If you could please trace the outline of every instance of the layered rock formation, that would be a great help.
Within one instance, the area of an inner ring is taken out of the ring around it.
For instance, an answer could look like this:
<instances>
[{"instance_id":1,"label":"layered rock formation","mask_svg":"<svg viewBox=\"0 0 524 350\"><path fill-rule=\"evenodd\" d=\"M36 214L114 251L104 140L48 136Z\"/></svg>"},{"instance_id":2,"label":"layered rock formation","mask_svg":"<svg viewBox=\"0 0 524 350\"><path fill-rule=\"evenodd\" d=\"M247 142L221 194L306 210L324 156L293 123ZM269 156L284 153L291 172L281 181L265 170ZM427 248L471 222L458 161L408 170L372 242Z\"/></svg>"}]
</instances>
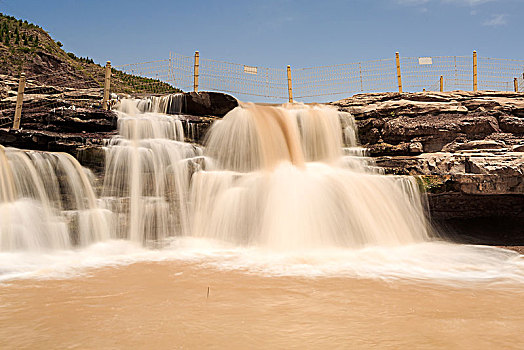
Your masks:
<instances>
[{"instance_id":1,"label":"layered rock formation","mask_svg":"<svg viewBox=\"0 0 524 350\"><path fill-rule=\"evenodd\" d=\"M20 130L10 130L15 110L18 80L8 76L0 76L2 80L0 87L0 93L3 97L0 101L0 144L20 148L50 151L62 151L76 155L78 148L94 145L102 145L104 139L112 136L116 129L117 115L113 112L104 110L100 108L102 92L100 88L80 89L42 85L33 79L28 79L25 90Z\"/></svg>"},{"instance_id":2,"label":"layered rock formation","mask_svg":"<svg viewBox=\"0 0 524 350\"><path fill-rule=\"evenodd\" d=\"M332 103L341 109L352 113L358 121L360 141L369 148L371 155L407 155L443 151L454 151L468 149L504 148L517 151L524 149L523 143L524 127L524 94L505 92L455 92L435 93L385 93L356 95L350 98Z\"/></svg>"},{"instance_id":3,"label":"layered rock formation","mask_svg":"<svg viewBox=\"0 0 524 350\"><path fill-rule=\"evenodd\" d=\"M428 194L429 205L432 218L447 233L454 231L461 240L497 244L524 244L524 94L504 92L448 92L444 93L388 93L359 95L332 103L340 109L351 113L356 117L361 142L375 158L377 164L385 169L386 173L419 176L421 186Z\"/></svg>"},{"instance_id":4,"label":"layered rock formation","mask_svg":"<svg viewBox=\"0 0 524 350\"><path fill-rule=\"evenodd\" d=\"M101 97L104 91L100 88L80 89L43 85L34 80L28 79L26 84L20 130L11 130L15 109L18 84L18 80L7 75L0 75L0 144L20 148L48 151L63 151L78 157L80 152L87 165L93 165L99 158L89 161L92 148L94 154L98 154L97 148L104 144L104 141L115 135L117 126L117 116L116 112L101 110ZM238 101L232 96L215 92L204 92L196 93L185 93L184 102L182 106L182 118L185 124L188 141L193 142L201 142L204 138L207 129L215 119L223 116L230 110L238 105Z\"/></svg>"}]
</instances>

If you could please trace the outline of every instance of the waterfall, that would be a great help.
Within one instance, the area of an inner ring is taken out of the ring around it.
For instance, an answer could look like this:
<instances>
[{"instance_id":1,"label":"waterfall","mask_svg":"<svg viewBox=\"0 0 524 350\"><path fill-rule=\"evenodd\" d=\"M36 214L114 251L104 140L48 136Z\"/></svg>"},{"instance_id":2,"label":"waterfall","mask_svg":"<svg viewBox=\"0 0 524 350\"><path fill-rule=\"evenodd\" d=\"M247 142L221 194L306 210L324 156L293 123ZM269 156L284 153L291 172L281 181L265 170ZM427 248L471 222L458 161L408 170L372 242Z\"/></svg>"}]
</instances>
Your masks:
<instances>
[{"instance_id":1,"label":"waterfall","mask_svg":"<svg viewBox=\"0 0 524 350\"><path fill-rule=\"evenodd\" d=\"M412 178L381 175L356 144L356 127L350 115L325 106L288 105L279 107L245 104L234 109L211 128L206 148L207 170L193 174L191 198L193 217L193 235L244 245L264 246L270 249L287 250L339 247L357 248L368 245L399 245L429 240L428 228L416 183Z\"/></svg>"},{"instance_id":2,"label":"waterfall","mask_svg":"<svg viewBox=\"0 0 524 350\"><path fill-rule=\"evenodd\" d=\"M142 99L123 99L117 108L122 112L128 114L136 114L149 112L167 114L181 114L185 101L185 97L183 93L178 93L159 97L157 96L152 96Z\"/></svg>"},{"instance_id":3,"label":"waterfall","mask_svg":"<svg viewBox=\"0 0 524 350\"><path fill-rule=\"evenodd\" d=\"M84 246L94 242L110 238L109 224L112 213L99 207L89 174L71 155L60 153L51 153L19 150L0 146L0 251L66 249L74 245Z\"/></svg>"},{"instance_id":4,"label":"waterfall","mask_svg":"<svg viewBox=\"0 0 524 350\"><path fill-rule=\"evenodd\" d=\"M211 127L204 148L185 142L185 132L190 130L179 115L183 100L181 94L139 100L133 99L121 101L118 112L118 135L107 142L105 170L99 186L95 188L88 172L71 155L0 148L0 199L2 215L0 226L0 250L65 249L111 239L121 239L156 247L172 237L194 237L212 239L240 246L257 246L280 250L313 249L325 247L357 248L369 245L400 245L429 240L428 227L417 186L411 177L383 176L362 148L358 147L356 127L351 115L323 105L290 104L277 107L245 103L231 111Z\"/></svg>"},{"instance_id":5,"label":"waterfall","mask_svg":"<svg viewBox=\"0 0 524 350\"><path fill-rule=\"evenodd\" d=\"M176 115L170 116L163 114L149 112L132 115L119 111L118 127L119 135L108 142L106 153L106 165L101 198L116 216L112 230L117 237L143 243L156 244L169 237L188 233L188 209L187 196L191 174L199 165L200 148L185 142L182 122ZM125 100L122 106L127 107Z\"/></svg>"}]
</instances>

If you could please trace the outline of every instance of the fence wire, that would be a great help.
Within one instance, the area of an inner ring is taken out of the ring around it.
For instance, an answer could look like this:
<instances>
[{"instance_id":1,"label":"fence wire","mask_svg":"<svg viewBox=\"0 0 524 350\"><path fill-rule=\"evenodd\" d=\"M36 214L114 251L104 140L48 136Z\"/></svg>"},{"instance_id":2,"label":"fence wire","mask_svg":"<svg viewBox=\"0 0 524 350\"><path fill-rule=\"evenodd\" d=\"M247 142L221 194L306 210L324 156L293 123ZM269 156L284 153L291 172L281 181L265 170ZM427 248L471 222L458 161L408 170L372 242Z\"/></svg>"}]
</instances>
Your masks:
<instances>
[{"instance_id":1,"label":"fence wire","mask_svg":"<svg viewBox=\"0 0 524 350\"><path fill-rule=\"evenodd\" d=\"M400 62L402 79L403 91L410 92L423 91L424 88L428 91L440 91L440 77L443 76L443 86L445 91L462 90L472 90L473 84L473 80L472 76L473 66L472 58L463 56L440 56L431 58L407 57L401 58Z\"/></svg>"},{"instance_id":2,"label":"fence wire","mask_svg":"<svg viewBox=\"0 0 524 350\"><path fill-rule=\"evenodd\" d=\"M295 99L306 98L321 96L327 97L332 96L353 94L360 92L375 92L394 91L397 83L395 61L391 59L379 60L348 64L297 69L293 70L293 88Z\"/></svg>"},{"instance_id":3,"label":"fence wire","mask_svg":"<svg viewBox=\"0 0 524 350\"><path fill-rule=\"evenodd\" d=\"M293 98L299 102L323 102L347 97L357 93L390 92L398 91L396 58L335 65L306 68L291 67ZM28 73L22 113L23 125L45 123L45 118L58 117L69 109L84 107L99 107L104 88L104 69L100 67L81 67L77 70L65 73L49 71L36 74ZM287 68L271 68L233 63L200 57L198 83L200 91L219 91L259 102L269 99L284 101L288 99ZM194 90L195 57L170 53L169 59L112 67L111 92L137 94L162 94ZM403 92L440 91L442 78L444 91L471 91L473 87L473 57L461 56L437 56L433 57L399 57ZM518 60L477 57L478 90L495 91L524 91L524 60ZM12 124L15 107L14 100L0 101L0 109L5 112L0 117L0 128ZM44 111L52 111L49 115Z\"/></svg>"},{"instance_id":4,"label":"fence wire","mask_svg":"<svg viewBox=\"0 0 524 350\"><path fill-rule=\"evenodd\" d=\"M193 71L192 64L188 61L175 59L171 59L146 62L143 63L129 64L113 67L112 76L112 82L116 77L122 82L120 87L112 83L111 90L114 92L137 93L158 94L173 92L179 90L188 90L192 88L192 82L188 81L192 78Z\"/></svg>"},{"instance_id":5,"label":"fence wire","mask_svg":"<svg viewBox=\"0 0 524 350\"><path fill-rule=\"evenodd\" d=\"M244 65L207 59L200 59L199 76L199 86L201 90L221 91L231 93L240 93L253 96L272 98L281 98L287 94L287 82L286 69L277 69Z\"/></svg>"},{"instance_id":6,"label":"fence wire","mask_svg":"<svg viewBox=\"0 0 524 350\"><path fill-rule=\"evenodd\" d=\"M524 73L524 61L506 59L484 58L479 58L478 62L479 66L479 70L482 74L479 73L479 89L482 90L509 91L514 91L514 79L517 78L517 82L520 87L519 80L522 82Z\"/></svg>"},{"instance_id":7,"label":"fence wire","mask_svg":"<svg viewBox=\"0 0 524 350\"><path fill-rule=\"evenodd\" d=\"M301 68L291 67L293 97L296 100L320 102L342 98L357 93L384 92L398 92L397 70L395 58L327 66ZM271 68L233 63L200 57L198 85L200 91L219 91L247 97L288 100L287 74L286 68ZM400 66L403 92L432 91L440 91L440 77L443 76L443 91L459 90L468 91L473 90L473 58L469 56L436 56L432 57L400 57ZM129 74L145 77L162 82L185 91L191 91L194 87L194 57L170 53L170 58L166 60L124 65L115 68ZM514 91L514 79L517 78L517 89L524 92L524 60L495 59L479 57L477 62L478 72L478 90Z\"/></svg>"}]
</instances>

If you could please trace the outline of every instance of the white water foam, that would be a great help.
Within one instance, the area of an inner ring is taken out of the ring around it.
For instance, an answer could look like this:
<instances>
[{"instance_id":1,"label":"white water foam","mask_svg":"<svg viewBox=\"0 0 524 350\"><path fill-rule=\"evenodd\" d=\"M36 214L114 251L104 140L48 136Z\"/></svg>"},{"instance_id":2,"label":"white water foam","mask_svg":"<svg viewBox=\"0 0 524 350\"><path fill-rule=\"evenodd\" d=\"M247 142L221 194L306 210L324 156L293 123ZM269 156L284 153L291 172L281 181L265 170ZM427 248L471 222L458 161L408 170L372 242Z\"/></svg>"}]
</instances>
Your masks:
<instances>
[{"instance_id":1,"label":"white water foam","mask_svg":"<svg viewBox=\"0 0 524 350\"><path fill-rule=\"evenodd\" d=\"M291 251L277 253L273 251L257 247L245 248L206 239L186 238L177 238L171 240L169 245L161 249L150 249L133 242L121 240L114 240L97 243L81 249L55 251L51 253L36 253L20 252L0 253L0 282L7 283L11 280L22 279L55 279L72 278L96 273L96 269L126 265L143 262L173 262L176 271L177 262L190 263L196 268L230 271L267 276L294 276L310 278L325 277L340 277L364 279L399 280L456 286L471 286L479 284L485 287L504 286L520 288L524 285L524 257L512 251L493 247L453 244L442 242L429 242L393 247L372 247L351 250L334 248Z\"/></svg>"},{"instance_id":2,"label":"white water foam","mask_svg":"<svg viewBox=\"0 0 524 350\"><path fill-rule=\"evenodd\" d=\"M0 208L2 212L0 262L0 281L22 278L66 278L82 275L97 268L148 261L191 261L199 267L239 271L272 276L338 277L421 280L442 283L524 283L524 266L522 256L510 251L489 247L459 245L431 241L431 229L425 218L420 194L413 178L382 176L356 144L356 131L351 116L326 107L295 105L279 107L265 107L247 104L234 110L213 126L205 151L184 142L183 127L178 117L157 114L180 107L179 97L142 101L123 101L119 124L120 135L108 143L105 177L101 196L97 198L86 172L70 155L0 149ZM67 186L59 185L58 178L65 179Z\"/></svg>"}]
</instances>

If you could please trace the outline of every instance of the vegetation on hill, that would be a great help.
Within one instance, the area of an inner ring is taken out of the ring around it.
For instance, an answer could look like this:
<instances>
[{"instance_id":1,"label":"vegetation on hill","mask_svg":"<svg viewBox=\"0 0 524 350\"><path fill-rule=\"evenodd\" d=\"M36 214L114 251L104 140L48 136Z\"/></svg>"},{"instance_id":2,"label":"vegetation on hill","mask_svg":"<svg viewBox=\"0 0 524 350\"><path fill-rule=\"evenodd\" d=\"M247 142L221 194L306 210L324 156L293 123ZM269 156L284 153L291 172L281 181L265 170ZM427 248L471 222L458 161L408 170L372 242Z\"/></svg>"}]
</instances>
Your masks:
<instances>
[{"instance_id":1,"label":"vegetation on hill","mask_svg":"<svg viewBox=\"0 0 524 350\"><path fill-rule=\"evenodd\" d=\"M78 57L73 53L63 51L61 41L54 41L47 32L37 25L0 13L0 74L18 77L21 72L25 73L28 79L33 79L43 84L56 86L80 88L98 88L103 87L104 77L104 67L94 62L92 58L86 57ZM160 93L179 92L180 90L160 80L137 76L112 69L111 90L115 92L128 93Z\"/></svg>"}]
</instances>

